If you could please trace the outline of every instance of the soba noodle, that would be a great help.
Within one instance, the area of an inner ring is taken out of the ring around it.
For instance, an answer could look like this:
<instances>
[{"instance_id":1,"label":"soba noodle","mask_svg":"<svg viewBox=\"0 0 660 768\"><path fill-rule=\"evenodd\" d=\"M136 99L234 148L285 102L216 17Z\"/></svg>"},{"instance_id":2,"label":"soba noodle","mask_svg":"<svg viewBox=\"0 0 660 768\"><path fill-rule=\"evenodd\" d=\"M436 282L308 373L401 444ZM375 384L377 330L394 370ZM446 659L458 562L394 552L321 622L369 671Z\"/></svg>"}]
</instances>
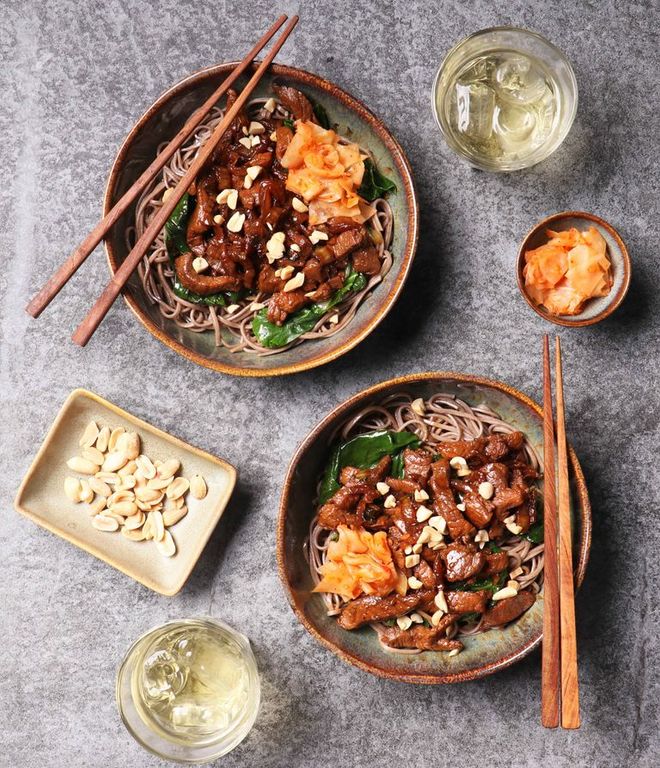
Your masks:
<instances>
[{"instance_id":1,"label":"soba noodle","mask_svg":"<svg viewBox=\"0 0 660 768\"><path fill-rule=\"evenodd\" d=\"M157 306L163 317L192 332L213 332L216 346L223 346L232 352L244 351L262 356L276 354L307 340L320 339L335 335L351 322L364 298L389 273L393 260L390 248L393 232L393 218L392 211L387 201L381 198L374 201L375 214L366 224L381 235L377 247L381 265L380 273L370 277L365 288L351 295L320 318L315 327L288 345L274 349L267 349L259 343L252 332L252 321L258 309L252 309L251 305L268 305L273 297L257 292L238 301L239 308L230 313L227 307L193 304L177 296L172 289L173 272L165 244L164 231L159 235L139 266L138 271L143 289L149 300ZM167 190L173 188L191 165L201 144L209 135L222 118L224 110L215 107L206 122L202 123L193 137L177 152L163 169L161 177L142 194L136 206L135 225L126 231L126 241L129 249L142 234L161 205ZM255 99L248 104L248 115L254 120L271 116L263 110L265 99ZM279 103L273 116L284 118L290 117L288 113Z\"/></svg>"},{"instance_id":2,"label":"soba noodle","mask_svg":"<svg viewBox=\"0 0 660 768\"><path fill-rule=\"evenodd\" d=\"M515 432L514 428L502 420L495 412L483 405L473 407L457 397L437 394L424 401L426 411L422 417L412 409L413 397L405 393L389 396L379 404L362 409L337 430L330 442L346 441L358 435L380 430L409 431L418 435L422 442L422 447L434 448L440 443L461 440L470 440L491 434ZM529 588L535 593L540 593L543 582L544 544L534 544L522 536L510 534L500 546L509 555L509 572L519 567L524 571L518 579L520 589ZM321 580L320 569L325 560L330 531L319 527L316 515L311 522L306 552L314 585ZM460 635L474 635L482 632L483 615L476 623L457 622L450 627L446 635L451 638ZM319 596L324 600L329 616L338 615L345 601L336 594L324 593ZM532 446L525 440L524 450L528 462L541 473L542 465L538 455ZM415 649L394 649L381 642L385 650L398 653L420 653ZM375 622L372 626L379 634L386 627ZM418 610L424 619L430 622L431 617Z\"/></svg>"}]
</instances>

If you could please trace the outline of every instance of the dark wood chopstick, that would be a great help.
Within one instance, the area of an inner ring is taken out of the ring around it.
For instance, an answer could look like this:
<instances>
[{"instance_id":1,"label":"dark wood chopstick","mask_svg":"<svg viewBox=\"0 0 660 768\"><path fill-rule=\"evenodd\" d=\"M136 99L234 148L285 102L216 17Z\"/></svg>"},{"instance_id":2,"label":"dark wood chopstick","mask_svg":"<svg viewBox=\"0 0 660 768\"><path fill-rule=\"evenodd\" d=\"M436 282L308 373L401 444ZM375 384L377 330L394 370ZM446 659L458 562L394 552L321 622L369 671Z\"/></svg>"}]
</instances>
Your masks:
<instances>
[{"instance_id":1,"label":"dark wood chopstick","mask_svg":"<svg viewBox=\"0 0 660 768\"><path fill-rule=\"evenodd\" d=\"M564 729L580 728L579 699L573 573L572 542L567 446L565 427L565 410L560 339L557 336L555 350L555 381L556 403L557 449L558 517L559 541L559 579L561 678L561 724Z\"/></svg>"},{"instance_id":2,"label":"dark wood chopstick","mask_svg":"<svg viewBox=\"0 0 660 768\"><path fill-rule=\"evenodd\" d=\"M560 635L557 548L557 533L555 481L555 452L551 378L548 336L545 334L543 344L543 414L544 438L544 601L542 660L541 721L545 727L555 728L559 725L560 713Z\"/></svg>"},{"instance_id":3,"label":"dark wood chopstick","mask_svg":"<svg viewBox=\"0 0 660 768\"><path fill-rule=\"evenodd\" d=\"M287 16L282 14L246 55L240 63L211 95L188 119L182 128L104 217L97 224L71 255L67 259L52 275L47 282L26 306L26 311L35 318L39 316L88 257L119 218L200 124L212 108L249 66L257 55L286 21Z\"/></svg>"},{"instance_id":4,"label":"dark wood chopstick","mask_svg":"<svg viewBox=\"0 0 660 768\"><path fill-rule=\"evenodd\" d=\"M87 343L103 319L144 255L162 229L177 204L210 156L223 134L234 119L285 42L298 21L298 17L294 15L276 41L271 50L259 66L232 106L210 136L200 148L198 155L185 174L176 185L133 248L112 277L110 281L88 314L73 334L73 341L83 347Z\"/></svg>"}]
</instances>

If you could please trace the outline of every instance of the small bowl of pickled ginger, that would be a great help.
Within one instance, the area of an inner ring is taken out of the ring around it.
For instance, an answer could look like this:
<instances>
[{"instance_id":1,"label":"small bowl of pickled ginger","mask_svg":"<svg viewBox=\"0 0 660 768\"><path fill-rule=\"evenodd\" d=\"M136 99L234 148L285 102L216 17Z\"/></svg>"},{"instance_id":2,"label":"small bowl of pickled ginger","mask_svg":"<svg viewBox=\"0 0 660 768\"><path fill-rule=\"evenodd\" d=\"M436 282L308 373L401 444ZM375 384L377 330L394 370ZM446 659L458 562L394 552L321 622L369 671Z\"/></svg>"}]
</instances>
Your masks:
<instances>
[{"instance_id":1,"label":"small bowl of pickled ginger","mask_svg":"<svg viewBox=\"0 0 660 768\"><path fill-rule=\"evenodd\" d=\"M527 303L543 318L556 324L567 326L582 326L594 324L609 316L623 301L629 286L631 270L627 249L619 234L609 223L590 213L571 211L552 215L539 223L527 234L519 250L517 262L517 277L520 290Z\"/></svg>"}]
</instances>

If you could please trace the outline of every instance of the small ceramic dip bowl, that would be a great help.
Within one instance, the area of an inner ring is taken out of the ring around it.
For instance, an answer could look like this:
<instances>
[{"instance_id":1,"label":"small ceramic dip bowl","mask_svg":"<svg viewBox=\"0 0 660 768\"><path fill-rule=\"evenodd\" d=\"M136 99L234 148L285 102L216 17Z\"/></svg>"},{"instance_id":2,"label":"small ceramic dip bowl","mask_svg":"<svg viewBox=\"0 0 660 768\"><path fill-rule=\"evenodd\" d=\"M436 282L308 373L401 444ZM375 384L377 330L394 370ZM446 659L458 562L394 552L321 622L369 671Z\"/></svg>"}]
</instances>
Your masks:
<instances>
[{"instance_id":1,"label":"small ceramic dip bowl","mask_svg":"<svg viewBox=\"0 0 660 768\"><path fill-rule=\"evenodd\" d=\"M522 295L531 308L544 319L555 324L571 327L578 327L596 324L609 316L622 302L628 290L631 276L631 266L628 251L620 235L612 225L597 216L586 212L574 211L566 211L549 216L534 226L525 237L518 252L516 268L518 286ZM525 263L525 253L541 246L549 240L545 230L564 231L573 228L583 231L592 226L598 230L607 243L607 255L611 263L612 277L612 287L606 296L589 299L580 313L575 315L556 315L551 313L544 307L537 304L528 293L523 274Z\"/></svg>"}]
</instances>

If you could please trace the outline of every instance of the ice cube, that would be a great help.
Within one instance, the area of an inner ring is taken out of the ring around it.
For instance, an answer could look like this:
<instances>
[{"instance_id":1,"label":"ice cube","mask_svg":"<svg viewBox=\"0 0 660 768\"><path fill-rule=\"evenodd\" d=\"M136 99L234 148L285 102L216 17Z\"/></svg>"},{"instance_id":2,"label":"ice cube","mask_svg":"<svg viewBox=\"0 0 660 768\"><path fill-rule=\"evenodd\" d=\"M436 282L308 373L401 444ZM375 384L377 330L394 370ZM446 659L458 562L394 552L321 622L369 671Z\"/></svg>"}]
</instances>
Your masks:
<instances>
[{"instance_id":1,"label":"ice cube","mask_svg":"<svg viewBox=\"0 0 660 768\"><path fill-rule=\"evenodd\" d=\"M193 730L198 733L216 733L227 729L230 723L230 715L227 709L218 703L200 703L196 698L180 697L172 708L171 713L171 721L173 726L177 728Z\"/></svg>"},{"instance_id":2,"label":"ice cube","mask_svg":"<svg viewBox=\"0 0 660 768\"><path fill-rule=\"evenodd\" d=\"M507 58L499 64L495 72L495 80L498 97L506 101L519 104L529 104L542 98L547 88L545 80L541 72L527 56L518 55Z\"/></svg>"},{"instance_id":3,"label":"ice cube","mask_svg":"<svg viewBox=\"0 0 660 768\"><path fill-rule=\"evenodd\" d=\"M532 111L524 107L510 104L496 107L494 118L494 128L503 149L510 152L515 152L525 148L536 125L536 118Z\"/></svg>"},{"instance_id":4,"label":"ice cube","mask_svg":"<svg viewBox=\"0 0 660 768\"><path fill-rule=\"evenodd\" d=\"M463 84L469 84L476 81L479 82L487 83L492 79L495 68L495 63L492 57L488 56L483 56L475 59L470 62L469 66L461 71L458 81Z\"/></svg>"},{"instance_id":5,"label":"ice cube","mask_svg":"<svg viewBox=\"0 0 660 768\"><path fill-rule=\"evenodd\" d=\"M201 693L206 692L210 693L219 701L226 701L231 699L244 684L245 667L242 659L232 653L227 654L230 649L222 649L222 653L215 646L206 646L198 651L195 657L195 663L193 681L195 690Z\"/></svg>"},{"instance_id":6,"label":"ice cube","mask_svg":"<svg viewBox=\"0 0 660 768\"><path fill-rule=\"evenodd\" d=\"M150 655L144 662L142 673L142 681L144 693L147 698L157 702L170 701L182 690L186 682L186 669L181 667L174 656L169 651L159 650Z\"/></svg>"},{"instance_id":7,"label":"ice cube","mask_svg":"<svg viewBox=\"0 0 660 768\"><path fill-rule=\"evenodd\" d=\"M537 116L537 122L535 134L535 139L541 142L545 140L552 130L554 125L556 114L556 102L555 97L551 89L547 86L541 98L535 105Z\"/></svg>"},{"instance_id":8,"label":"ice cube","mask_svg":"<svg viewBox=\"0 0 660 768\"><path fill-rule=\"evenodd\" d=\"M487 85L483 83L472 83L468 85L457 83L456 88L457 110L457 130L472 139L480 140L487 139L492 135L492 122L496 101L495 92Z\"/></svg>"},{"instance_id":9,"label":"ice cube","mask_svg":"<svg viewBox=\"0 0 660 768\"><path fill-rule=\"evenodd\" d=\"M171 653L181 661L185 661L188 664L193 657L197 644L197 639L195 635L190 636L186 630L181 630L172 634L168 640L167 646Z\"/></svg>"}]
</instances>

